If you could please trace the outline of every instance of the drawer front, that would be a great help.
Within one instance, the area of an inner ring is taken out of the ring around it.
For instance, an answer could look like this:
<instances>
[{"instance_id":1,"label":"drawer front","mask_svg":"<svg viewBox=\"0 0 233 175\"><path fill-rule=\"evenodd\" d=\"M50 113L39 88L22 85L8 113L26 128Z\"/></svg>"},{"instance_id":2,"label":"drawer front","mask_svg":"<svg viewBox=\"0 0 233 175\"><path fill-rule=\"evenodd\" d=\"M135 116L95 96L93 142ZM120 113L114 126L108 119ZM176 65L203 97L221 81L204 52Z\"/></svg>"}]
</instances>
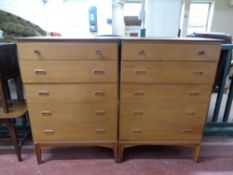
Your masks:
<instances>
[{"instance_id":1,"label":"drawer front","mask_svg":"<svg viewBox=\"0 0 233 175\"><path fill-rule=\"evenodd\" d=\"M209 102L210 93L212 88L212 85L175 85L169 84L171 85L161 84L146 84L148 85L142 84L122 84L121 87L121 103L157 103L164 104L162 103L168 104L166 103L184 104L188 103L189 104L204 104Z\"/></svg>"},{"instance_id":2,"label":"drawer front","mask_svg":"<svg viewBox=\"0 0 233 175\"><path fill-rule=\"evenodd\" d=\"M200 141L202 137L203 127L202 125L177 125L171 122L152 123L140 122L134 123L125 123L121 124L120 129L120 141Z\"/></svg>"},{"instance_id":3,"label":"drawer front","mask_svg":"<svg viewBox=\"0 0 233 175\"><path fill-rule=\"evenodd\" d=\"M124 61L122 64L122 82L137 83L195 83L212 84L214 80L217 66L217 62L162 62L148 61L144 62L140 61Z\"/></svg>"},{"instance_id":4,"label":"drawer front","mask_svg":"<svg viewBox=\"0 0 233 175\"><path fill-rule=\"evenodd\" d=\"M22 78L24 83L32 83L37 82L44 83L53 83L60 82L64 83L81 82L117 82L117 61L22 61L20 62Z\"/></svg>"},{"instance_id":5,"label":"drawer front","mask_svg":"<svg viewBox=\"0 0 233 175\"><path fill-rule=\"evenodd\" d=\"M64 123L46 122L37 123L37 124L32 126L32 128L33 138L35 142L42 141L50 141L48 142L57 141L73 141L71 142L80 141L116 141L116 127L115 123L83 123L71 121L68 121L68 120Z\"/></svg>"},{"instance_id":6,"label":"drawer front","mask_svg":"<svg viewBox=\"0 0 233 175\"><path fill-rule=\"evenodd\" d=\"M148 41L134 42L136 41L130 42L125 41L124 43L123 41L122 58L124 60L177 60L198 61L216 61L219 59L221 46L217 44L199 43L192 43L188 42L178 43L173 42L169 43L163 42L165 43L159 43Z\"/></svg>"},{"instance_id":7,"label":"drawer front","mask_svg":"<svg viewBox=\"0 0 233 175\"><path fill-rule=\"evenodd\" d=\"M168 101L168 103L162 105L150 104L125 104L121 105L120 112L120 125L125 123L144 122L155 122L153 123L161 122L165 122L167 121L179 124L189 125L194 124L201 124L205 122L208 107L207 103L205 104L195 104L197 105L190 104L178 105L174 103L170 103L170 105Z\"/></svg>"},{"instance_id":8,"label":"drawer front","mask_svg":"<svg viewBox=\"0 0 233 175\"><path fill-rule=\"evenodd\" d=\"M19 58L22 60L117 60L118 56L118 44L113 42L99 43L95 42L97 43L93 42L21 42L17 43Z\"/></svg>"},{"instance_id":9,"label":"drawer front","mask_svg":"<svg viewBox=\"0 0 233 175\"><path fill-rule=\"evenodd\" d=\"M66 84L57 84L45 85L29 84L31 85L25 84L27 85L24 85L26 91L27 101L29 103L68 103L66 104L73 103L116 103L117 101L117 85L115 84Z\"/></svg>"},{"instance_id":10,"label":"drawer front","mask_svg":"<svg viewBox=\"0 0 233 175\"><path fill-rule=\"evenodd\" d=\"M33 103L33 104L30 103L28 104L30 116L30 121L33 126L36 125L41 122L53 122L60 123L62 124L68 122L66 121L73 122L97 122L101 123L108 122L116 123L117 105L115 104L37 104Z\"/></svg>"}]
</instances>

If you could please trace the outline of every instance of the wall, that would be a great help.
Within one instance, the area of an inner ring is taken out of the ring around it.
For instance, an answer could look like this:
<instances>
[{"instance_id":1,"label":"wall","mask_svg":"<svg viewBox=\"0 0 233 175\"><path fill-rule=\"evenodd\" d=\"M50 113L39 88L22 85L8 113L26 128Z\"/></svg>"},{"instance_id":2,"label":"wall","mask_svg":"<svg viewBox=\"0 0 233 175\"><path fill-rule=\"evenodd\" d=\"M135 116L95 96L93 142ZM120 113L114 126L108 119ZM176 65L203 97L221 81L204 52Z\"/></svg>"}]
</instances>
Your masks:
<instances>
[{"instance_id":1,"label":"wall","mask_svg":"<svg viewBox=\"0 0 233 175\"><path fill-rule=\"evenodd\" d=\"M95 5L97 8L97 16L98 30L97 34L112 34L112 25L107 24L107 18L112 18L112 5L111 0L96 0L78 1L74 1L63 3L63 0L49 0L46 5L47 21L48 31L56 31L62 33L63 36L70 37L74 37L91 36L97 33L89 33L89 22L88 7ZM106 8L105 11L101 9Z\"/></svg>"},{"instance_id":2,"label":"wall","mask_svg":"<svg viewBox=\"0 0 233 175\"><path fill-rule=\"evenodd\" d=\"M153 37L175 37L177 36L179 27L182 3L182 0L146 0L145 14L145 18L146 36Z\"/></svg>"},{"instance_id":3,"label":"wall","mask_svg":"<svg viewBox=\"0 0 233 175\"><path fill-rule=\"evenodd\" d=\"M232 6L228 5L230 4L230 0L215 0L215 4L213 18L211 29L212 32L222 32L230 34L233 36L233 4Z\"/></svg>"},{"instance_id":4,"label":"wall","mask_svg":"<svg viewBox=\"0 0 233 175\"><path fill-rule=\"evenodd\" d=\"M39 0L0 0L0 9L11 13L17 15L34 23L42 27L43 28L45 28L46 24L45 26L44 6L43 2Z\"/></svg>"}]
</instances>

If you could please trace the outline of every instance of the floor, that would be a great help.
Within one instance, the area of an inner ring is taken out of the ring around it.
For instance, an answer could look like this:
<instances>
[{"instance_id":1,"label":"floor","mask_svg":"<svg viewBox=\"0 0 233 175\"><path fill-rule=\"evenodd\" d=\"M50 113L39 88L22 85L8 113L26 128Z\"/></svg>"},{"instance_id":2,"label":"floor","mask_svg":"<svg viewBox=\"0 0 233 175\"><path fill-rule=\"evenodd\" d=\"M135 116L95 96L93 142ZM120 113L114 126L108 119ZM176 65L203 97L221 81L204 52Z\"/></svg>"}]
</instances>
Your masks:
<instances>
[{"instance_id":1,"label":"floor","mask_svg":"<svg viewBox=\"0 0 233 175\"><path fill-rule=\"evenodd\" d=\"M0 147L0 175L73 175L71 174L78 175L233 175L233 138L223 138L209 137L204 139L202 144L199 163L195 164L191 159L192 151L188 148L169 146L155 146L137 147L126 150L124 163L115 163L112 157L112 151L108 149L96 147L50 148L43 149L43 156L44 164L37 165L32 145L30 144L25 145L22 152L23 158L23 162L18 162L12 148L7 145Z\"/></svg>"}]
</instances>

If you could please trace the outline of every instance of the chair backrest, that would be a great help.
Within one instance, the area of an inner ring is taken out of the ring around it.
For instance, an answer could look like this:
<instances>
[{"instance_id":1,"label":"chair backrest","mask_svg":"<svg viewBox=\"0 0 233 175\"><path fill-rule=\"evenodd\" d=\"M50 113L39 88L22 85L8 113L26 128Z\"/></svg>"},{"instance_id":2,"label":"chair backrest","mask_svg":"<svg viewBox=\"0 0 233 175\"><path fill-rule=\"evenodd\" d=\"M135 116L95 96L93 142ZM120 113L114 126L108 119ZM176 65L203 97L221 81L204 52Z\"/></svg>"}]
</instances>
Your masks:
<instances>
[{"instance_id":1,"label":"chair backrest","mask_svg":"<svg viewBox=\"0 0 233 175\"><path fill-rule=\"evenodd\" d=\"M8 105L8 100L11 99L11 95L10 93L8 80L10 79L14 79L15 84L15 88L17 96L17 99L22 100L23 98L23 93L21 80L19 70L19 68L17 56L16 44L14 43L0 43L0 103L5 113L9 112Z\"/></svg>"},{"instance_id":2,"label":"chair backrest","mask_svg":"<svg viewBox=\"0 0 233 175\"><path fill-rule=\"evenodd\" d=\"M187 36L190 37L194 37L205 38L216 39L220 39L224 42L221 43L226 44L232 44L232 36L228 34L222 33L211 32L203 33L194 32L193 34Z\"/></svg>"}]
</instances>

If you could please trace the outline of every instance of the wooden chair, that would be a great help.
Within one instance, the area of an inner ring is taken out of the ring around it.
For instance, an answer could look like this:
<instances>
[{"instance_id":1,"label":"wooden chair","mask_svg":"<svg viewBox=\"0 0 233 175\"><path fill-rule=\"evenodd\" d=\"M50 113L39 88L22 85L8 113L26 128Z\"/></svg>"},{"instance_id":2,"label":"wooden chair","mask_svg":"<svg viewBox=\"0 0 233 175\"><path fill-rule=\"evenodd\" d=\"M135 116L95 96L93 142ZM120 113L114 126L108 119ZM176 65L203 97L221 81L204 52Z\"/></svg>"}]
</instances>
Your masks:
<instances>
[{"instance_id":1,"label":"wooden chair","mask_svg":"<svg viewBox=\"0 0 233 175\"><path fill-rule=\"evenodd\" d=\"M25 116L27 113L27 107L23 97L23 93L21 80L18 66L16 50L16 45L14 44L0 44L0 123L1 123L5 124L8 129L9 129L12 140L17 156L18 160L20 161L22 160L21 155L21 146L19 145L15 126L15 119ZM8 80L10 79L14 79L16 90L17 99L13 100L11 98L11 93L10 95ZM20 143L22 144L24 140L25 139Z\"/></svg>"}]
</instances>

